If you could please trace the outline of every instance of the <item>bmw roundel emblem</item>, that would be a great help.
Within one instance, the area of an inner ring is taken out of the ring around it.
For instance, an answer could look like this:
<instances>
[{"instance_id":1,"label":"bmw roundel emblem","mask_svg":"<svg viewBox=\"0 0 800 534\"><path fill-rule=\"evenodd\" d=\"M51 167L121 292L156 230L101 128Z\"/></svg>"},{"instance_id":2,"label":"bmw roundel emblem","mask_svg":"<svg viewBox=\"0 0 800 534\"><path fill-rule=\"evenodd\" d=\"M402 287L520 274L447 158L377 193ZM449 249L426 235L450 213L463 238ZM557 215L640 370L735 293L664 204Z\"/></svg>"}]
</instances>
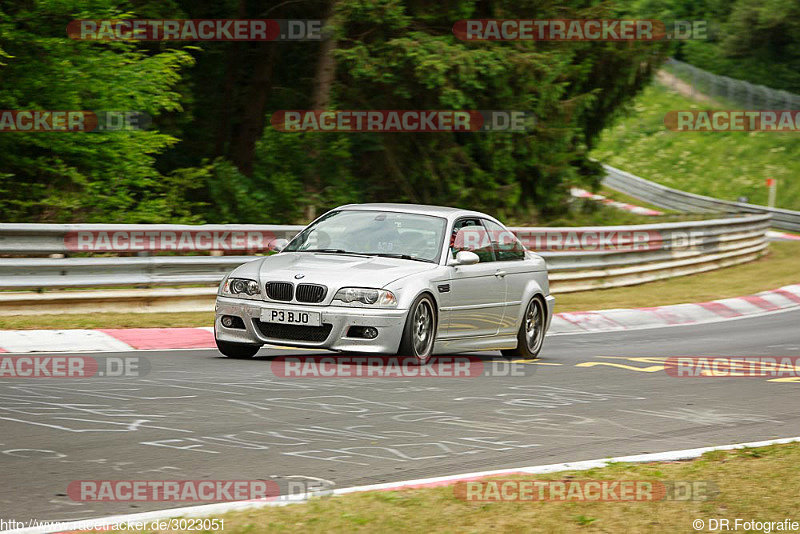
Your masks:
<instances>
[{"instance_id":1,"label":"bmw roundel emblem","mask_svg":"<svg viewBox=\"0 0 800 534\"><path fill-rule=\"evenodd\" d=\"M304 278L305 275L303 274L298 274L293 277L296 279L300 279Z\"/></svg>"}]
</instances>

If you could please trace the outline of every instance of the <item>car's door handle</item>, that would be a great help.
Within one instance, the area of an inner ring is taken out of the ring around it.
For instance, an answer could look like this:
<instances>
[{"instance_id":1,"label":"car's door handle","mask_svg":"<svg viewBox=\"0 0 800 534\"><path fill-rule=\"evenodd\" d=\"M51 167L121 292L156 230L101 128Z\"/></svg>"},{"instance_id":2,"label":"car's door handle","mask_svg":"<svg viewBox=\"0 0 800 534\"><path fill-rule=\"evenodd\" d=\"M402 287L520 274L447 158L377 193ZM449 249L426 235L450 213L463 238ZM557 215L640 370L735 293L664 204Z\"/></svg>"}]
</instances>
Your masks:
<instances>
[{"instance_id":1,"label":"car's door handle","mask_svg":"<svg viewBox=\"0 0 800 534\"><path fill-rule=\"evenodd\" d=\"M495 276L499 277L503 277L507 275L507 272L502 270L498 270L495 274Z\"/></svg>"}]
</instances>

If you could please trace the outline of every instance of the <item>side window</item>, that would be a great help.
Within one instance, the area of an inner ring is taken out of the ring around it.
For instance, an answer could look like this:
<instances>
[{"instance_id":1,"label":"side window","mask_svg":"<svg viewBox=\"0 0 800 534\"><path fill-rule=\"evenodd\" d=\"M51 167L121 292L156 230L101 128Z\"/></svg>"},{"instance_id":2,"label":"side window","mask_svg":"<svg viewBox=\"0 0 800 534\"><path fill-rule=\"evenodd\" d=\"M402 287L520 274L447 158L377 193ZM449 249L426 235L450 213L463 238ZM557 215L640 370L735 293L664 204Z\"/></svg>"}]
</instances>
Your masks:
<instances>
[{"instance_id":1,"label":"side window","mask_svg":"<svg viewBox=\"0 0 800 534\"><path fill-rule=\"evenodd\" d=\"M492 243L486 230L479 219L475 218L466 218L459 220L454 224L450 243L451 257L455 258L457 252L464 250L470 251L476 253L482 263L495 261Z\"/></svg>"},{"instance_id":2,"label":"side window","mask_svg":"<svg viewBox=\"0 0 800 534\"><path fill-rule=\"evenodd\" d=\"M498 261L524 260L525 256L524 248L520 242L514 234L501 226L491 221L483 219L482 221L488 231L489 237L492 243Z\"/></svg>"}]
</instances>

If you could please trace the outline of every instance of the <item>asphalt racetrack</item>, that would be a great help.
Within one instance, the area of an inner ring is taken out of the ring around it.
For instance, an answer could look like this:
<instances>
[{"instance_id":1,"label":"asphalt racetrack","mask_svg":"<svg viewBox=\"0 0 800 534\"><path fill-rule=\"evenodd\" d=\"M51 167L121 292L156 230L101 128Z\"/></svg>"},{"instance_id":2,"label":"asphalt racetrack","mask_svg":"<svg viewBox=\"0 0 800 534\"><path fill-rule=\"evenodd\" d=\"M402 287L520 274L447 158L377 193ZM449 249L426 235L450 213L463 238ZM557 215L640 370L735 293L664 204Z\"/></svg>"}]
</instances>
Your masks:
<instances>
[{"instance_id":1,"label":"asphalt racetrack","mask_svg":"<svg viewBox=\"0 0 800 534\"><path fill-rule=\"evenodd\" d=\"M676 378L665 373L662 362L669 356L800 356L800 310L712 324L633 331L548 337L539 362L519 363L523 376L482 376L475 378L280 378L273 375L270 355L309 354L294 350L263 349L258 359L243 361L226 359L213 350L124 353L147 358L151 369L145 377L65 379L7 378L0 380L0 518L19 520L74 520L184 506L194 503L135 502L76 502L66 494L69 483L76 480L275 480L282 489L292 480L324 479L340 487L480 471L744 442L800 435L799 382L761 378ZM501 359L498 353L480 353L485 363Z\"/></svg>"}]
</instances>

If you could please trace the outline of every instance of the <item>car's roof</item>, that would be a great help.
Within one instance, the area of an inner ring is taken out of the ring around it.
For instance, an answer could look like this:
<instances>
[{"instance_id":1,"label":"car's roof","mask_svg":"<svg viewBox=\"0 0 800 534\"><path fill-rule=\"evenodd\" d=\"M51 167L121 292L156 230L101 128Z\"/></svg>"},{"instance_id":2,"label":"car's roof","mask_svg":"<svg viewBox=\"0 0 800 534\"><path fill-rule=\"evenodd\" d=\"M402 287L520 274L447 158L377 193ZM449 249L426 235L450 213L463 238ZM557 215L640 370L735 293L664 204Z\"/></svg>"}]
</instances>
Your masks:
<instances>
[{"instance_id":1,"label":"car's roof","mask_svg":"<svg viewBox=\"0 0 800 534\"><path fill-rule=\"evenodd\" d=\"M368 203L364 204L349 204L338 207L337 210L379 210L421 214L437 216L448 218L453 218L464 215L478 216L494 218L480 212L451 207L429 205L394 203Z\"/></svg>"}]
</instances>

